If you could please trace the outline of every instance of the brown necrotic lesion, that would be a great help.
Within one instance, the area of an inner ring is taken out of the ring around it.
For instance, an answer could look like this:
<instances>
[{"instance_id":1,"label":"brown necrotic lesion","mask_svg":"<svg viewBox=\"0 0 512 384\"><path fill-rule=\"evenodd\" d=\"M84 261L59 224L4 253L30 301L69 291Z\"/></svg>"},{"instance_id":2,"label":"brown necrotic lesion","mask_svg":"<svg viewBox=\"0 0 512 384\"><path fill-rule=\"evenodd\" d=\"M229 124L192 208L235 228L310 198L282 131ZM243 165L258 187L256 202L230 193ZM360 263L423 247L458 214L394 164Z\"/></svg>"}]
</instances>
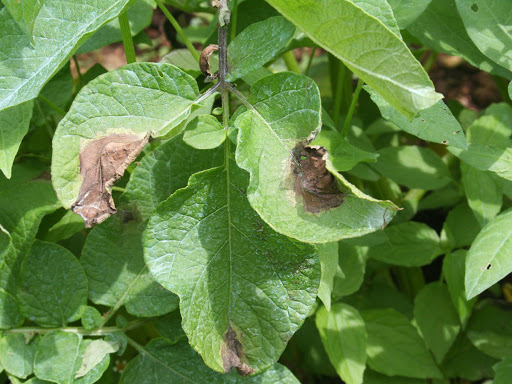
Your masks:
<instances>
[{"instance_id":1,"label":"brown necrotic lesion","mask_svg":"<svg viewBox=\"0 0 512 384\"><path fill-rule=\"evenodd\" d=\"M339 206L343 203L345 195L339 188L335 177L328 171L326 166L327 152L325 148L318 146L311 146L304 143L299 143L292 151L291 167L293 172L294 182L294 192L302 197L304 208L307 212L316 213L326 211Z\"/></svg>"},{"instance_id":2,"label":"brown necrotic lesion","mask_svg":"<svg viewBox=\"0 0 512 384\"><path fill-rule=\"evenodd\" d=\"M139 154L148 141L150 132L144 138L134 134L114 134L97 139L88 143L79 155L80 165L80 173L82 181L78 198L72 206L72 210L84 219L86 229L100 223L116 212L116 208L111 193L112 186L124 173L127 167Z\"/></svg>"}]
</instances>

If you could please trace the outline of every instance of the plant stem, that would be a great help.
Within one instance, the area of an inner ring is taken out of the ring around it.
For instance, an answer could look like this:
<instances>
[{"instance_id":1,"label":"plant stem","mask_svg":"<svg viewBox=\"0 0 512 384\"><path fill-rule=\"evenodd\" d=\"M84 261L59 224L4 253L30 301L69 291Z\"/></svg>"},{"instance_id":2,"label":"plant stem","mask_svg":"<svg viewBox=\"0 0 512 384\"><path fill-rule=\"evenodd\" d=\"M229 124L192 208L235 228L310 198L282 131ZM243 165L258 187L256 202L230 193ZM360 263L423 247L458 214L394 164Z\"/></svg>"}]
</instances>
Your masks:
<instances>
[{"instance_id":1,"label":"plant stem","mask_svg":"<svg viewBox=\"0 0 512 384\"><path fill-rule=\"evenodd\" d=\"M289 70L293 72L300 73L301 73L296 59L292 51L285 52L282 56L288 69Z\"/></svg>"},{"instance_id":2,"label":"plant stem","mask_svg":"<svg viewBox=\"0 0 512 384\"><path fill-rule=\"evenodd\" d=\"M353 95L349 110L347 114L341 134L342 138L345 138L348 132L353 114L355 109L360 92L364 83L361 79L359 79L357 85L356 89Z\"/></svg>"},{"instance_id":3,"label":"plant stem","mask_svg":"<svg viewBox=\"0 0 512 384\"><path fill-rule=\"evenodd\" d=\"M65 111L50 100L43 95L41 94L37 97L41 100L46 104L51 107L51 108L62 116L64 116L66 115L66 111Z\"/></svg>"},{"instance_id":4,"label":"plant stem","mask_svg":"<svg viewBox=\"0 0 512 384\"><path fill-rule=\"evenodd\" d=\"M129 23L127 12L123 12L119 17L119 22L122 35L125 52L126 58L128 64L136 62L136 56L130 28Z\"/></svg>"},{"instance_id":5,"label":"plant stem","mask_svg":"<svg viewBox=\"0 0 512 384\"><path fill-rule=\"evenodd\" d=\"M54 331L59 331L73 333L82 335L87 336L101 336L121 331L121 332L125 332L132 329L136 328L143 324L147 320L139 320L129 323L126 328L112 327L105 327L101 329L91 330L86 329L82 327L69 327L53 328L31 327L26 327L10 329L3 331L4 334L28 334L32 333L41 334L45 334Z\"/></svg>"},{"instance_id":6,"label":"plant stem","mask_svg":"<svg viewBox=\"0 0 512 384\"><path fill-rule=\"evenodd\" d=\"M306 69L304 74L307 76L309 75L309 73L312 63L314 57L317 49L317 47L314 47L309 57Z\"/></svg>"},{"instance_id":7,"label":"plant stem","mask_svg":"<svg viewBox=\"0 0 512 384\"><path fill-rule=\"evenodd\" d=\"M237 28L237 24L238 4L238 0L234 0L233 3L233 13L232 13L230 22L231 26L231 35L230 37L231 41L232 41L236 35Z\"/></svg>"},{"instance_id":8,"label":"plant stem","mask_svg":"<svg viewBox=\"0 0 512 384\"><path fill-rule=\"evenodd\" d=\"M125 188L120 187L116 186L113 186L111 187L112 191L122 192L123 193L125 192Z\"/></svg>"},{"instance_id":9,"label":"plant stem","mask_svg":"<svg viewBox=\"0 0 512 384\"><path fill-rule=\"evenodd\" d=\"M186 46L193 56L197 62L199 62L200 56L199 52L196 50L180 26L177 21L167 8L162 4L160 0L155 0L158 6L162 11L165 15L173 27L184 42Z\"/></svg>"},{"instance_id":10,"label":"plant stem","mask_svg":"<svg viewBox=\"0 0 512 384\"><path fill-rule=\"evenodd\" d=\"M339 68L338 68L336 84L334 96L333 109L333 120L337 128L339 129L338 125L340 119L341 107L343 92L344 82L347 70L344 64L339 60Z\"/></svg>"},{"instance_id":11,"label":"plant stem","mask_svg":"<svg viewBox=\"0 0 512 384\"><path fill-rule=\"evenodd\" d=\"M434 64L438 56L438 54L432 51L431 51L424 65L423 64L424 70L428 73L431 69Z\"/></svg>"},{"instance_id":12,"label":"plant stem","mask_svg":"<svg viewBox=\"0 0 512 384\"><path fill-rule=\"evenodd\" d=\"M83 83L83 79L80 68L79 62L76 56L77 55L73 55L72 58L76 68L80 84Z\"/></svg>"}]
</instances>

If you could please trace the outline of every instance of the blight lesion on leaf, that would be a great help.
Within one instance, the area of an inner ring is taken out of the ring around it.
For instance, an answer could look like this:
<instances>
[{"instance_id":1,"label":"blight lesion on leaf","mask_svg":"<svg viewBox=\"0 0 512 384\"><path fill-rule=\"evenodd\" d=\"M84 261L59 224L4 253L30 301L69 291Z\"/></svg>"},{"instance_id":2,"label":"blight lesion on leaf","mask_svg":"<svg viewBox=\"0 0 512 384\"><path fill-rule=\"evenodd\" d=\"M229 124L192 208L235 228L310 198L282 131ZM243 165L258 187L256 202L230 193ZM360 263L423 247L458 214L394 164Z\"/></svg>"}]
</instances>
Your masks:
<instances>
[{"instance_id":1,"label":"blight lesion on leaf","mask_svg":"<svg viewBox=\"0 0 512 384\"><path fill-rule=\"evenodd\" d=\"M340 190L334 177L326 168L326 158L328 154L326 149L320 146L311 146L300 143L295 147L291 163L295 180L294 185L294 192L302 197L305 210L311 213L316 213L340 206L343 203L345 194Z\"/></svg>"},{"instance_id":2,"label":"blight lesion on leaf","mask_svg":"<svg viewBox=\"0 0 512 384\"><path fill-rule=\"evenodd\" d=\"M111 193L112 186L121 177L128 166L140 153L148 141L151 132L148 132L142 140L139 135L126 133L122 134L112 134L89 142L80 153L80 173L82 181L78 198L72 206L72 210L84 219L86 228L89 228L104 221L111 215L116 213L116 208Z\"/></svg>"}]
</instances>

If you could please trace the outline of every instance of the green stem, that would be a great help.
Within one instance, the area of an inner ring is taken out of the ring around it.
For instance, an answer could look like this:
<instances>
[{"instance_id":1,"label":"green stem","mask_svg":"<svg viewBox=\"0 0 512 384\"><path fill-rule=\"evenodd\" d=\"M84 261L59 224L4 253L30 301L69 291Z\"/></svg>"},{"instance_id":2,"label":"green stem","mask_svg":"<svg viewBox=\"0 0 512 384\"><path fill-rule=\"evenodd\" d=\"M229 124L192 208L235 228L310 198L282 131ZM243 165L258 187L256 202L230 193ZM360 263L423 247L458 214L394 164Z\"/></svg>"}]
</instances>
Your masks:
<instances>
[{"instance_id":1,"label":"green stem","mask_svg":"<svg viewBox=\"0 0 512 384\"><path fill-rule=\"evenodd\" d=\"M347 71L345 65L339 60L339 67L337 73L337 77L334 97L333 108L333 120L337 128L339 123L341 110L341 106L343 93L344 81Z\"/></svg>"},{"instance_id":2,"label":"green stem","mask_svg":"<svg viewBox=\"0 0 512 384\"><path fill-rule=\"evenodd\" d=\"M185 44L188 49L191 53L198 63L200 59L200 55L199 53L192 44L180 26L177 21L167 8L162 4L160 0L155 0L158 6L162 11L165 15Z\"/></svg>"},{"instance_id":3,"label":"green stem","mask_svg":"<svg viewBox=\"0 0 512 384\"><path fill-rule=\"evenodd\" d=\"M131 338L126 335L124 336L126 337L128 344L129 344L142 355L146 353L146 351L144 347Z\"/></svg>"},{"instance_id":4,"label":"green stem","mask_svg":"<svg viewBox=\"0 0 512 384\"><path fill-rule=\"evenodd\" d=\"M121 331L121 332L125 332L138 327L147 321L145 320L139 320L129 323L125 328L113 327L105 327L101 329L91 330L86 329L82 327L69 327L53 328L31 327L26 327L10 329L3 331L3 334L34 334L32 333L41 334L45 334L54 331L59 331L73 333L82 335L87 336L101 336L110 334Z\"/></svg>"},{"instance_id":5,"label":"green stem","mask_svg":"<svg viewBox=\"0 0 512 384\"><path fill-rule=\"evenodd\" d=\"M357 85L355 92L354 92L347 116L345 120L343 128L341 132L342 139L343 138L345 138L348 132L353 114L354 113L358 98L361 90L364 83L361 79L359 79Z\"/></svg>"},{"instance_id":6,"label":"green stem","mask_svg":"<svg viewBox=\"0 0 512 384\"><path fill-rule=\"evenodd\" d=\"M438 56L439 55L435 52L431 51L424 65L423 66L425 71L428 72L430 71L432 67L435 63L436 60Z\"/></svg>"},{"instance_id":7,"label":"green stem","mask_svg":"<svg viewBox=\"0 0 512 384\"><path fill-rule=\"evenodd\" d=\"M306 69L305 70L305 75L308 76L312 63L314 57L317 49L317 47L314 47L309 57Z\"/></svg>"},{"instance_id":8,"label":"green stem","mask_svg":"<svg viewBox=\"0 0 512 384\"><path fill-rule=\"evenodd\" d=\"M123 12L119 17L119 22L121 30L126 58L128 64L136 62L136 56L132 37L130 28L129 23L127 12Z\"/></svg>"},{"instance_id":9,"label":"green stem","mask_svg":"<svg viewBox=\"0 0 512 384\"><path fill-rule=\"evenodd\" d=\"M237 22L238 4L238 0L234 0L233 3L233 12L232 12L230 21L231 27L231 37L230 35L231 41L232 41L236 35L237 27Z\"/></svg>"},{"instance_id":10,"label":"green stem","mask_svg":"<svg viewBox=\"0 0 512 384\"><path fill-rule=\"evenodd\" d=\"M296 59L292 51L288 51L282 55L283 58L288 69L289 70L293 72L300 73L301 73Z\"/></svg>"},{"instance_id":11,"label":"green stem","mask_svg":"<svg viewBox=\"0 0 512 384\"><path fill-rule=\"evenodd\" d=\"M77 55L73 55L72 58L76 68L79 80L79 83L83 84L83 79L80 68L79 62L76 56Z\"/></svg>"},{"instance_id":12,"label":"green stem","mask_svg":"<svg viewBox=\"0 0 512 384\"><path fill-rule=\"evenodd\" d=\"M49 106L55 111L61 115L61 116L65 116L66 115L66 111L65 111L50 100L43 95L41 93L38 97L38 98Z\"/></svg>"},{"instance_id":13,"label":"green stem","mask_svg":"<svg viewBox=\"0 0 512 384\"><path fill-rule=\"evenodd\" d=\"M120 187L116 186L113 186L111 187L112 191L122 192L123 193L125 192L125 188Z\"/></svg>"}]
</instances>

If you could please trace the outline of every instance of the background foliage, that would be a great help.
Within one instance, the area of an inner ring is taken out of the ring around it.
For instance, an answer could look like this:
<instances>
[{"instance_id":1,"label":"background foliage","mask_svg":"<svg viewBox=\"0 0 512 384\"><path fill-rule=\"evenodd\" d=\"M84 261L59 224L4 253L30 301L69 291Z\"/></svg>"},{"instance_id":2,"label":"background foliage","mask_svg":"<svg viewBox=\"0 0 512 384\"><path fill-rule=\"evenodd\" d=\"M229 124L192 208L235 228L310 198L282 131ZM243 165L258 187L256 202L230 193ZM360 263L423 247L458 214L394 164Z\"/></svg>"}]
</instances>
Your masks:
<instances>
[{"instance_id":1,"label":"background foliage","mask_svg":"<svg viewBox=\"0 0 512 384\"><path fill-rule=\"evenodd\" d=\"M295 0L230 0L228 18L223 0L220 12L203 0L74 0L1 0L0 11L0 382L39 384L146 383L257 383L438 384L480 382L502 384L512 382L512 286L508 276L512 270L512 85L512 11L508 0ZM227 39L227 74L222 50L209 58L212 74L219 69L218 81L207 82L198 64L201 49L218 42L218 27Z\"/></svg>"}]
</instances>

